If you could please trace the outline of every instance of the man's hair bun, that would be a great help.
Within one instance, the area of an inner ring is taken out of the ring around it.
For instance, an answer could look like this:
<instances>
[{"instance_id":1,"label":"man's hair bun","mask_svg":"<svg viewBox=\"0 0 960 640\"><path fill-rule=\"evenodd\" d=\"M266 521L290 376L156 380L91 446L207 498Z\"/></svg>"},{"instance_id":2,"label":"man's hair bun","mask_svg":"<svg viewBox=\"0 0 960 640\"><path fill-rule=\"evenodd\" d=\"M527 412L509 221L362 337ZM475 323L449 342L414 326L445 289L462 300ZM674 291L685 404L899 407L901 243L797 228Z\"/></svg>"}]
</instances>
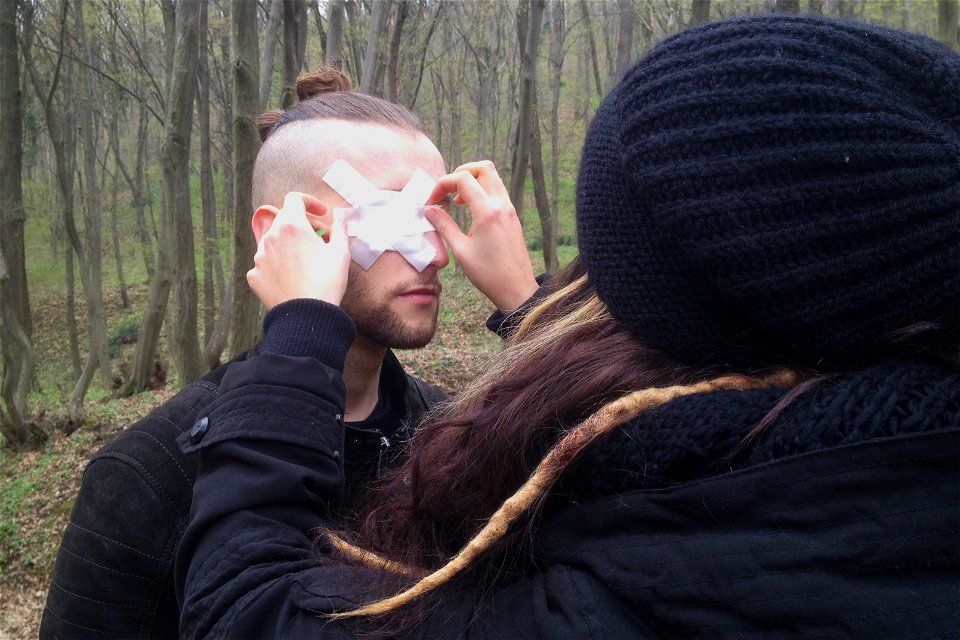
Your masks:
<instances>
[{"instance_id":1,"label":"man's hair bun","mask_svg":"<svg viewBox=\"0 0 960 640\"><path fill-rule=\"evenodd\" d=\"M257 122L261 141L265 142L276 130L291 122L330 119L377 124L420 135L423 131L420 120L403 106L372 96L355 92L350 79L338 70L331 67L321 67L315 72L300 74L293 86L299 100L284 110L274 109L262 113Z\"/></svg>"},{"instance_id":2,"label":"man's hair bun","mask_svg":"<svg viewBox=\"0 0 960 640\"><path fill-rule=\"evenodd\" d=\"M300 74L293 84L299 102L303 102L315 96L339 92L350 92L353 88L351 80L337 69L332 67L320 67L315 71ZM275 128L278 121L285 112L282 108L264 111L258 118L257 125L261 141L265 141Z\"/></svg>"},{"instance_id":3,"label":"man's hair bun","mask_svg":"<svg viewBox=\"0 0 960 640\"><path fill-rule=\"evenodd\" d=\"M342 91L349 91L353 88L351 80L337 69L332 67L321 67L315 71L300 74L294 84L295 90L299 101L304 101L317 95Z\"/></svg>"}]
</instances>

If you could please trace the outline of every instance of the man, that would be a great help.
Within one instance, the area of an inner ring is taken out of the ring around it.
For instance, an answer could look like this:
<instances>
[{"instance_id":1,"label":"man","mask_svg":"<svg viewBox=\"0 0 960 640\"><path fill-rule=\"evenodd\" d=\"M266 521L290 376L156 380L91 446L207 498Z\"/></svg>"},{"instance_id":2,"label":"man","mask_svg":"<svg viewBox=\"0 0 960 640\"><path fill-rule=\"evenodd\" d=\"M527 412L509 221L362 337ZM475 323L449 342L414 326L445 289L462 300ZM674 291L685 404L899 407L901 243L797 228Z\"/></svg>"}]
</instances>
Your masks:
<instances>
[{"instance_id":1,"label":"man","mask_svg":"<svg viewBox=\"0 0 960 640\"><path fill-rule=\"evenodd\" d=\"M173 557L188 518L197 466L195 456L182 454L174 439L186 430L201 438L207 427L203 409L215 396L226 365L188 386L98 452L85 471L79 495L59 550L40 630L41 637L169 638L178 636L178 612L173 583ZM343 376L346 389L344 470L347 481L345 504L376 474L386 450L405 437L420 415L446 396L403 370L389 348L417 348L426 345L435 333L441 284L437 273L449 262L446 249L435 232L421 234L420 252L435 248L426 265L397 250L383 250L367 268L351 263L343 308L353 319L358 334L347 353ZM324 180L332 164L344 160L356 173L384 192L401 191L418 169L435 179L445 174L442 158L415 118L402 107L368 96L344 92L320 94L266 118L268 126L254 172L253 232L261 245L288 191L312 194L309 220L316 228L331 225L333 208L356 206ZM285 322L282 314L268 315L265 322ZM259 344L238 360L260 353ZM382 216L386 208L368 207Z\"/></svg>"}]
</instances>

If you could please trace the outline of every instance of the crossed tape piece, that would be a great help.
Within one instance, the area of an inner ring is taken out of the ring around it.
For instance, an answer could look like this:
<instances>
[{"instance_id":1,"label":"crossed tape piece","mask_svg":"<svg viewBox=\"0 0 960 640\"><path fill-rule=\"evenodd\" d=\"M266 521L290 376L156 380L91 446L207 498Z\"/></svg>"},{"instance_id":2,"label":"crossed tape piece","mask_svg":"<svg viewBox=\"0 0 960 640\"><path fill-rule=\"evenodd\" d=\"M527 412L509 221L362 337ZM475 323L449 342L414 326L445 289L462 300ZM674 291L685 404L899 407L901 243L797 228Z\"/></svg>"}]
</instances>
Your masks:
<instances>
[{"instance_id":1,"label":"crossed tape piece","mask_svg":"<svg viewBox=\"0 0 960 640\"><path fill-rule=\"evenodd\" d=\"M428 207L423 206L433 189L435 181L418 168L400 192L378 189L345 160L339 159L324 173L323 180L353 207L334 209L342 212L347 226L347 234L355 239L350 245L351 258L364 269L368 269L383 252L390 250L398 252L420 273L434 260L437 250L423 235L436 230L423 213Z\"/></svg>"}]
</instances>

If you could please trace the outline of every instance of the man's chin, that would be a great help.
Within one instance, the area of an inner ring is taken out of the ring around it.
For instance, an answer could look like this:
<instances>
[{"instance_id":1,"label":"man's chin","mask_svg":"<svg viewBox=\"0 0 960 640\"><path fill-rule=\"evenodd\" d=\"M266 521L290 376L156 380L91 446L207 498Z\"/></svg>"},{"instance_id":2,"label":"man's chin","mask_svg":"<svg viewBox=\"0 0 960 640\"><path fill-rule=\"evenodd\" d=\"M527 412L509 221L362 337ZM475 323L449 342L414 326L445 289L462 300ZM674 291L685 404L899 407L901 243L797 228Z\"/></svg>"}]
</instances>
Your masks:
<instances>
[{"instance_id":1,"label":"man's chin","mask_svg":"<svg viewBox=\"0 0 960 640\"><path fill-rule=\"evenodd\" d=\"M373 343L386 348L403 350L422 348L430 343L436 332L436 323L426 326L418 327L403 323L398 317L386 318L382 317L372 322L357 322L357 333L365 337Z\"/></svg>"}]
</instances>

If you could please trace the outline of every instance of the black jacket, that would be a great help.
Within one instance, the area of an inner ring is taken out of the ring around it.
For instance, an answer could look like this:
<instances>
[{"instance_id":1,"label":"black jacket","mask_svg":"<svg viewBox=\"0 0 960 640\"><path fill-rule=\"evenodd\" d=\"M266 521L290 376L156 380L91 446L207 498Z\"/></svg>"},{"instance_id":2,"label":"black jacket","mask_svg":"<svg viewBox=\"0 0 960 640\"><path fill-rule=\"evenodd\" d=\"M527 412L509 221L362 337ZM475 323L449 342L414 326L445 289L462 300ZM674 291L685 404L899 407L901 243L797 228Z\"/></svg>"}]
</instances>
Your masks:
<instances>
[{"instance_id":1,"label":"black jacket","mask_svg":"<svg viewBox=\"0 0 960 640\"><path fill-rule=\"evenodd\" d=\"M221 380L231 365L224 365L188 386L100 450L87 466L68 527L60 544L40 630L40 638L177 638L179 616L173 580L174 553L187 524L198 463L197 455L183 453L175 442L177 436L192 429L216 396ZM382 367L381 386L402 403L403 423L399 427L401 438L424 411L447 397L441 391L404 372L396 357L389 352ZM381 434L355 431L348 434L347 461L353 468L357 484L363 481L360 475L375 470L382 452ZM273 398L267 398L263 406L281 410ZM240 363L257 354L257 348L235 360Z\"/></svg>"},{"instance_id":2,"label":"black jacket","mask_svg":"<svg viewBox=\"0 0 960 640\"><path fill-rule=\"evenodd\" d=\"M794 402L752 451L735 461L733 472L712 467L777 401L778 391L716 392L679 399L641 416L618 432L626 435L594 446L561 485L532 537L528 573L480 593L466 586L447 593L424 625L411 634L416 637L589 638L654 637L784 637L955 638L960 620L960 376L931 365L890 363L842 376ZM209 430L200 438L181 437L181 444L201 457L204 467L195 486L195 508L178 552L177 581L183 595L182 637L278 638L349 637L351 630L322 616L367 601L375 578L372 568L318 563L310 542L341 488L343 384L337 366L320 366L306 358L269 354L232 366L208 412ZM256 396L282 397L287 419L266 407ZM330 325L339 311L330 307L323 322ZM658 456L656 445L671 449Z\"/></svg>"}]
</instances>

